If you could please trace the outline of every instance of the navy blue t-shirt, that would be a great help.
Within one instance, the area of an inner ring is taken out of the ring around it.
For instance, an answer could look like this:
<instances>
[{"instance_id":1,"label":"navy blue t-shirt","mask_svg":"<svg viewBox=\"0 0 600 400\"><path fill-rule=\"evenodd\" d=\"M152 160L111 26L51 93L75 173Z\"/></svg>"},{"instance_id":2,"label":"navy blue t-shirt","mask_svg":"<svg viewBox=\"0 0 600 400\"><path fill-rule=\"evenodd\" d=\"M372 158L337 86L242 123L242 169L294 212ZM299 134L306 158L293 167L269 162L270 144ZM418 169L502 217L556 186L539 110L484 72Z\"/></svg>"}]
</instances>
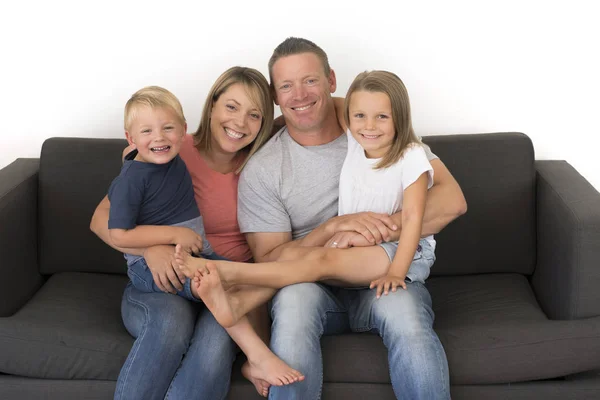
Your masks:
<instances>
[{"instance_id":1,"label":"navy blue t-shirt","mask_svg":"<svg viewBox=\"0 0 600 400\"><path fill-rule=\"evenodd\" d=\"M114 179L109 188L108 195L110 202L110 211L108 225L109 229L132 229L139 225L172 225L199 217L200 213L195 198L191 178L183 160L178 155L167 164L155 164L126 159L119 175Z\"/></svg>"}]
</instances>

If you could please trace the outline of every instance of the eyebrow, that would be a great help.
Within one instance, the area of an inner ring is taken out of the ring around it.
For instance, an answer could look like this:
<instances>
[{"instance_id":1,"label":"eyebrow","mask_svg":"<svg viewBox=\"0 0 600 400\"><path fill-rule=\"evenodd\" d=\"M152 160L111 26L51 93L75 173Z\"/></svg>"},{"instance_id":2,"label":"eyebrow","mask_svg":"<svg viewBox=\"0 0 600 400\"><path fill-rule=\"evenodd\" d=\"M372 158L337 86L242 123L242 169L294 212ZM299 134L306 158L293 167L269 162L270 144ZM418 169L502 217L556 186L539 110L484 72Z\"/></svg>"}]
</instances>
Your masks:
<instances>
[{"instance_id":1,"label":"eyebrow","mask_svg":"<svg viewBox=\"0 0 600 400\"><path fill-rule=\"evenodd\" d=\"M226 100L228 101L232 101L236 103L237 105L241 105L241 103L240 103L236 100L232 98Z\"/></svg>"}]
</instances>

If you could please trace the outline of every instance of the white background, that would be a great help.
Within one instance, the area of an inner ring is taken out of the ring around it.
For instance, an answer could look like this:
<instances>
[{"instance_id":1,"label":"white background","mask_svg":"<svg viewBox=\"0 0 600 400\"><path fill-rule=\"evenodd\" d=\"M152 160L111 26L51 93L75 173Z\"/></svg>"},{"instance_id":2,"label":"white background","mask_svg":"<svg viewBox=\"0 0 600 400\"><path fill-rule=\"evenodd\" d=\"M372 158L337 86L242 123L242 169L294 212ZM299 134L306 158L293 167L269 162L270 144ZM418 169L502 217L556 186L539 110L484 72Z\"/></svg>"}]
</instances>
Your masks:
<instances>
[{"instance_id":1,"label":"white background","mask_svg":"<svg viewBox=\"0 0 600 400\"><path fill-rule=\"evenodd\" d=\"M338 79L337 95L343 97L354 75L366 69L388 69L398 74L404 81L411 97L415 130L421 135L517 131L527 133L533 140L537 159L566 159L600 190L600 168L595 166L600 109L600 25L593 1L397 1L214 1L21 1L3 2L0 8L0 106L2 146L0 168L19 157L38 157L44 139L55 136L88 137L123 137L122 108L131 94L147 84L167 87L182 101L191 132L197 128L205 95L218 75L232 65L252 66L267 74L267 62L274 47L288 36L300 36L313 40L327 52Z\"/></svg>"}]
</instances>

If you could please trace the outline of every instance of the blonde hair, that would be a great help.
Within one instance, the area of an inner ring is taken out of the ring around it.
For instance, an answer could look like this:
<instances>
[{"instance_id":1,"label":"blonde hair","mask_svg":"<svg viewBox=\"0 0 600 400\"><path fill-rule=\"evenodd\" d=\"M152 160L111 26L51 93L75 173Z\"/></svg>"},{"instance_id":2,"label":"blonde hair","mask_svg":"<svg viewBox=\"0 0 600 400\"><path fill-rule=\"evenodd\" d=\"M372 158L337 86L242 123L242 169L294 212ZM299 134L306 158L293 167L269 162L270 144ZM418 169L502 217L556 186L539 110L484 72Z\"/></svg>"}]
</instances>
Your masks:
<instances>
[{"instance_id":1,"label":"blonde hair","mask_svg":"<svg viewBox=\"0 0 600 400\"><path fill-rule=\"evenodd\" d=\"M137 112L140 107L149 107L153 109L158 108L163 108L172 110L176 115L182 125L186 123L182 107L177 97L167 90L161 87L155 86L149 86L141 89L132 95L125 105L124 116L124 128L128 131L131 125L137 116Z\"/></svg>"},{"instance_id":2,"label":"blonde hair","mask_svg":"<svg viewBox=\"0 0 600 400\"><path fill-rule=\"evenodd\" d=\"M245 88L248 96L253 104L258 107L262 115L262 121L261 126L256 138L252 143L239 151L247 154L235 172L240 173L250 157L264 144L268 141L272 134L272 130L274 114L274 106L270 91L269 85L265 77L256 69L236 66L229 69L222 74L215 82L210 90L205 102L199 126L197 130L194 134L194 145L199 150L210 151L212 134L210 124L210 119L214 103L218 100L221 95L231 86L238 83L242 84Z\"/></svg>"},{"instance_id":3,"label":"blonde hair","mask_svg":"<svg viewBox=\"0 0 600 400\"><path fill-rule=\"evenodd\" d=\"M412 125L410 103L407 89L400 78L393 73L386 71L380 71L379 70L362 72L353 81L346 95L344 107L344 118L347 126L350 126L349 117L349 107L352 94L358 91L377 92L386 94L390 100L395 133L393 142L389 150L377 164L374 168L379 169L388 167L399 161L405 149L412 144L421 144L420 140L415 134Z\"/></svg>"}]
</instances>

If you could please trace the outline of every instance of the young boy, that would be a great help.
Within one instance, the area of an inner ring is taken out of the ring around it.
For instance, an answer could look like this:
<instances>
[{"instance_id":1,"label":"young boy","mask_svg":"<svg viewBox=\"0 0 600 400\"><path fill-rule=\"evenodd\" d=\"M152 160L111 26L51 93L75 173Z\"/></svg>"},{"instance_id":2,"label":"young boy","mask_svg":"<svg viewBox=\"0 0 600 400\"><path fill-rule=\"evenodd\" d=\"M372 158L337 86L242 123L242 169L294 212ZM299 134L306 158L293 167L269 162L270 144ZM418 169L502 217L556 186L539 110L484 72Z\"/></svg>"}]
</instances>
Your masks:
<instances>
[{"instance_id":1,"label":"young boy","mask_svg":"<svg viewBox=\"0 0 600 400\"><path fill-rule=\"evenodd\" d=\"M202 218L195 200L191 178L185 164L178 154L187 128L181 104L173 94L161 87L151 86L139 90L130 98L125 107L125 135L130 145L134 145L136 149L126 156L120 173L111 184L107 194L111 203L108 226L113 245L124 248L142 248L164 244L180 244L185 251L210 259L220 259L214 252L206 238ZM136 288L146 292L160 292L143 257L125 253L129 277ZM176 294L190 300L200 301L188 278L184 284L184 289Z\"/></svg>"}]
</instances>

